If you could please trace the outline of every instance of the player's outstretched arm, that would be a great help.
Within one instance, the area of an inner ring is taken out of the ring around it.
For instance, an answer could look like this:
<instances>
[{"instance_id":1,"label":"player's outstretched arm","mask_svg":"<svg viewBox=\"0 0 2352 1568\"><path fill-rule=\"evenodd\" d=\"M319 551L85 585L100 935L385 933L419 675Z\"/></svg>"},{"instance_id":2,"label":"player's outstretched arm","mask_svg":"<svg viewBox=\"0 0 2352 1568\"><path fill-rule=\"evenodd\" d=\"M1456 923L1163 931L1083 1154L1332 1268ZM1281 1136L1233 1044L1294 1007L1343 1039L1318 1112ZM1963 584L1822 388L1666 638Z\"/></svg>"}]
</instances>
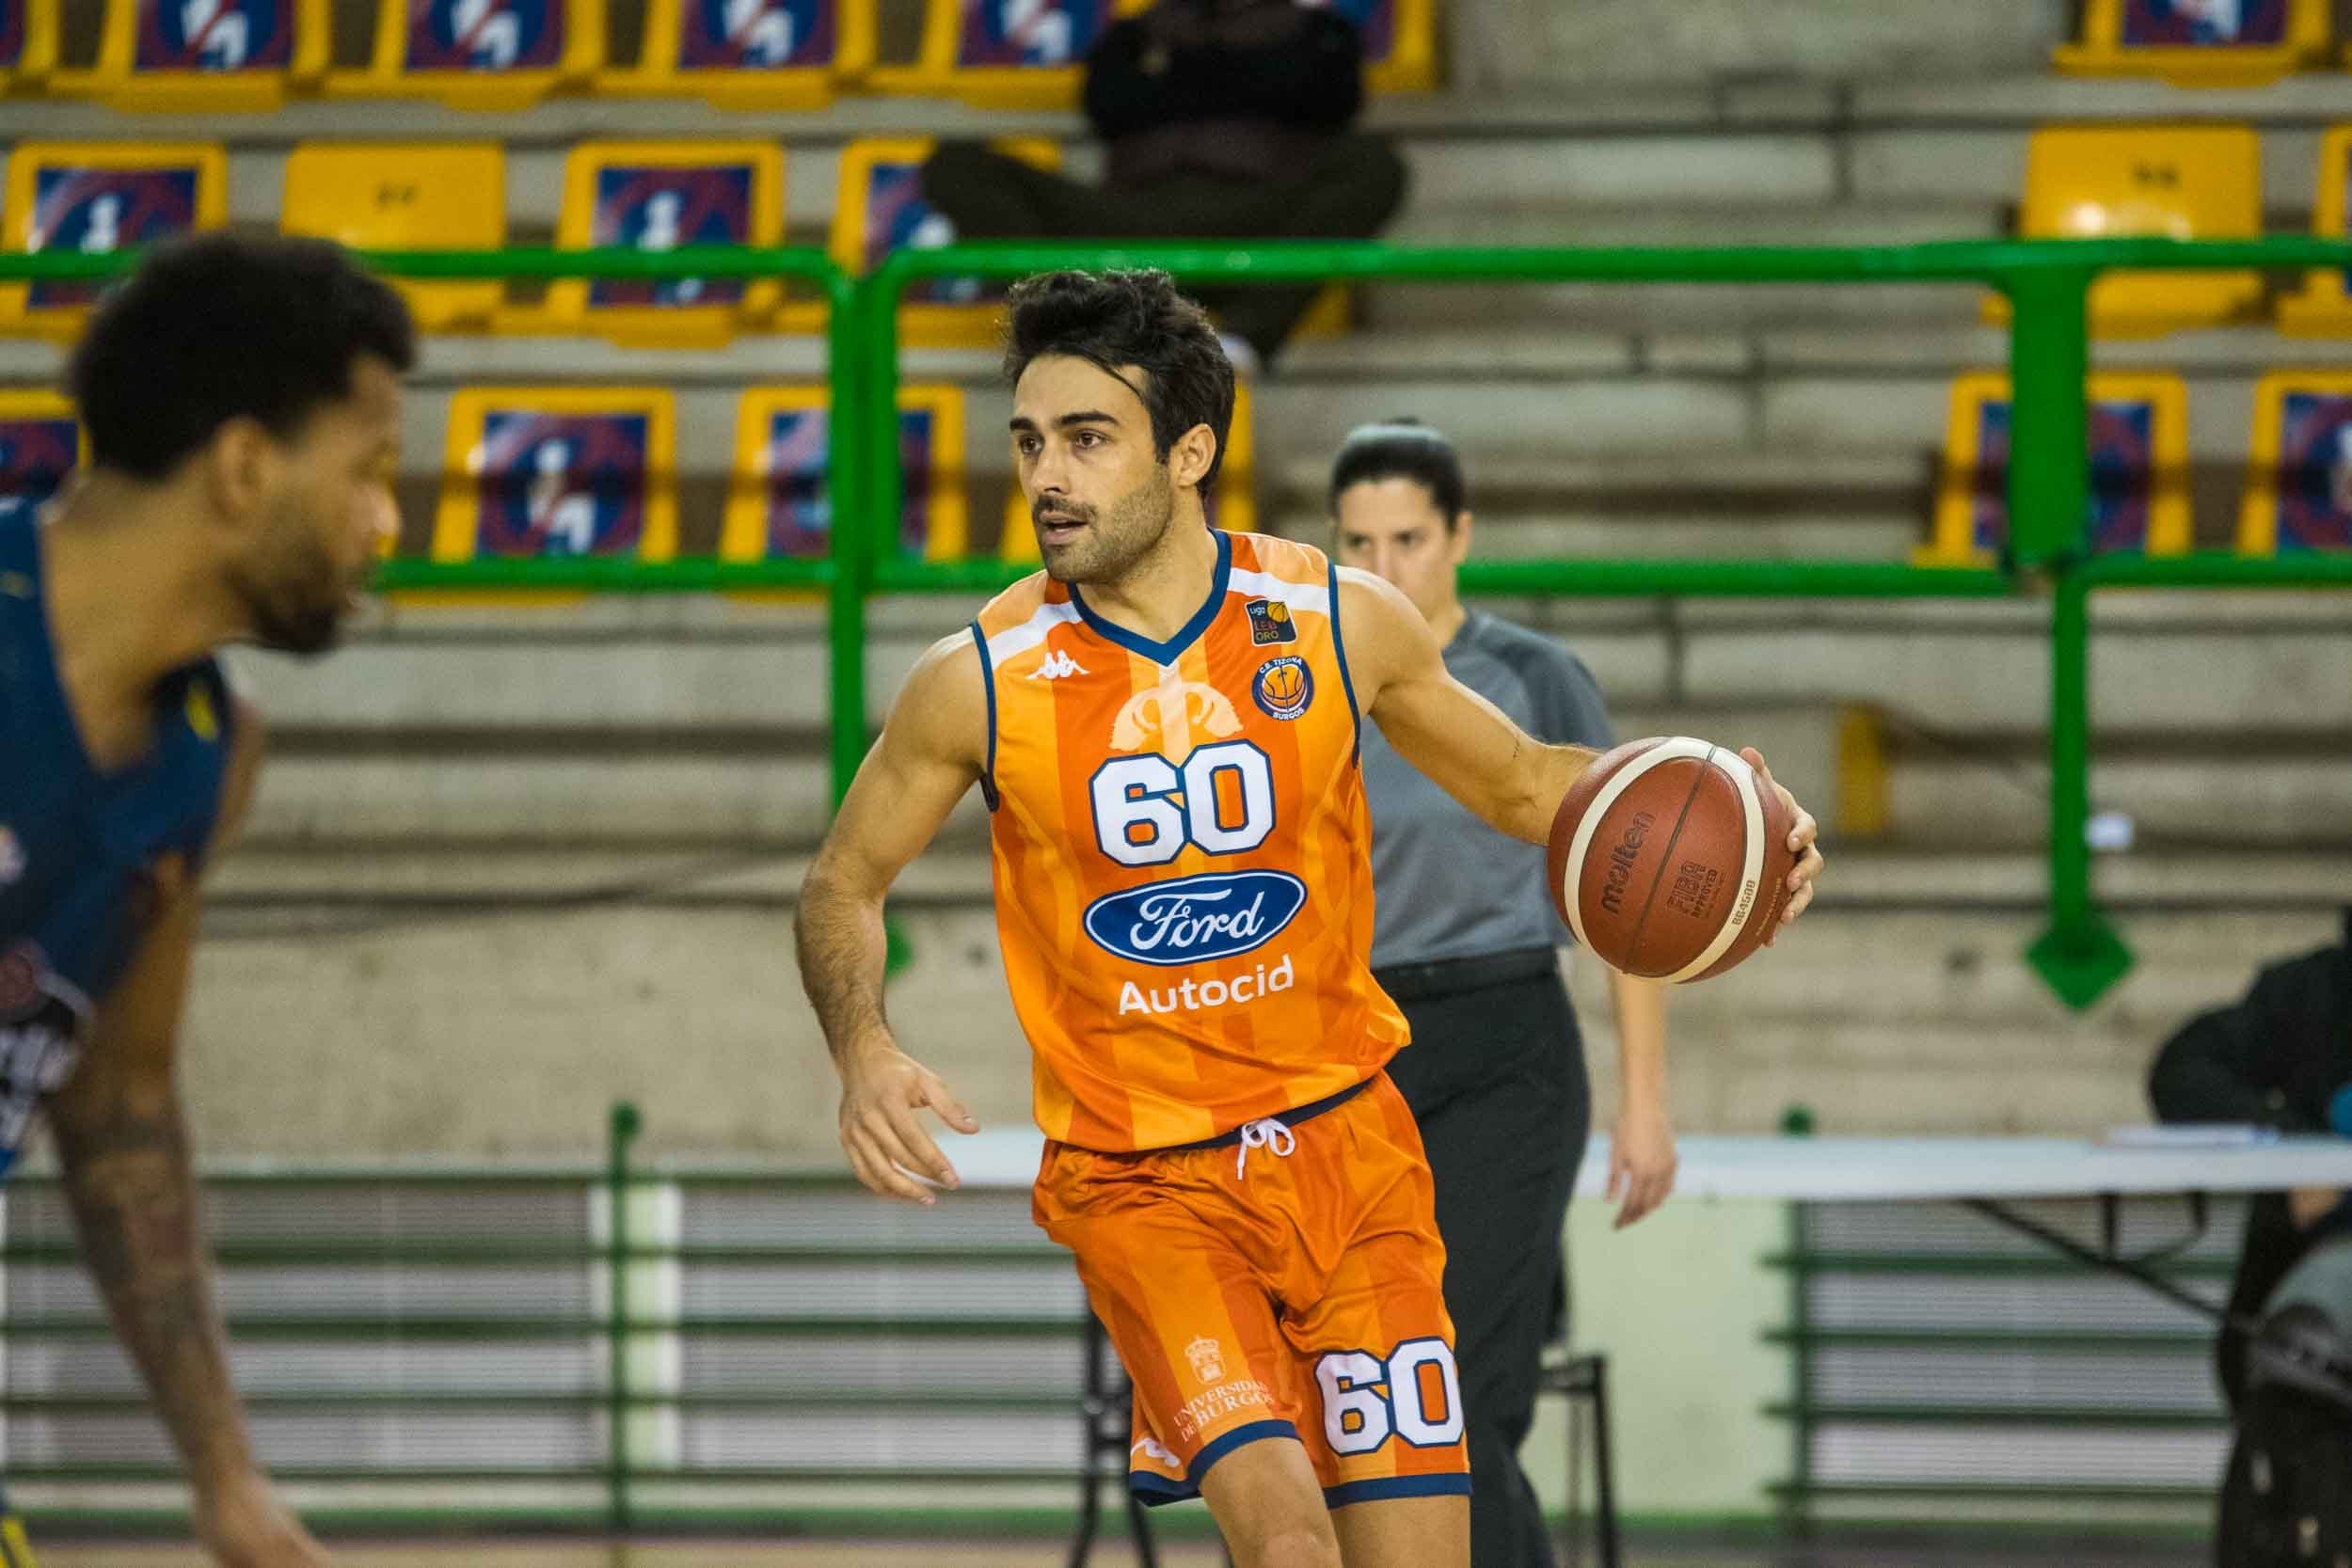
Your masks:
<instances>
[{"instance_id":1,"label":"player's outstretched arm","mask_svg":"<svg viewBox=\"0 0 2352 1568\"><path fill-rule=\"evenodd\" d=\"M927 1104L961 1132L977 1132L977 1122L938 1076L898 1049L884 1009L884 898L898 874L921 852L986 767L986 697L977 652L968 633L958 633L927 650L895 701L882 736L861 767L799 892L796 931L801 974L844 1087L838 1128L846 1155L863 1184L881 1195L928 1206L933 1197L908 1171L953 1187L957 1176L916 1115Z\"/></svg>"},{"instance_id":2,"label":"player's outstretched arm","mask_svg":"<svg viewBox=\"0 0 2352 1568\"><path fill-rule=\"evenodd\" d=\"M177 1039L199 919L199 899L195 888L183 888L160 912L127 972L92 1021L80 1067L46 1107L86 1264L108 1307L119 1337L137 1367L190 1474L199 1534L216 1560L232 1568L325 1568L326 1554L276 1498L257 1465L245 1417L232 1386L176 1082ZM255 715L240 703L227 803L208 860L216 860L233 835L258 770L260 730Z\"/></svg>"},{"instance_id":3,"label":"player's outstretched arm","mask_svg":"<svg viewBox=\"0 0 2352 1568\"><path fill-rule=\"evenodd\" d=\"M1399 752L1467 808L1499 831L1530 843L1545 844L1559 803L1598 753L1581 746L1543 744L1522 731L1507 715L1452 677L1426 621L1398 589L1369 572L1338 567L1341 619L1350 677L1358 700ZM1789 846L1797 857L1781 922L1792 921L1809 905L1821 866L1815 818L1772 778L1760 755L1749 748L1740 753L1780 795L1793 823Z\"/></svg>"},{"instance_id":4,"label":"player's outstretched arm","mask_svg":"<svg viewBox=\"0 0 2352 1568\"><path fill-rule=\"evenodd\" d=\"M1509 716L1448 673L1440 647L1423 617L1399 590L1372 573L1341 566L1339 612L1351 682L1358 699L1397 752L1471 812L1506 835L1544 844L1559 802L1598 752L1576 745L1547 745L1525 733Z\"/></svg>"}]
</instances>

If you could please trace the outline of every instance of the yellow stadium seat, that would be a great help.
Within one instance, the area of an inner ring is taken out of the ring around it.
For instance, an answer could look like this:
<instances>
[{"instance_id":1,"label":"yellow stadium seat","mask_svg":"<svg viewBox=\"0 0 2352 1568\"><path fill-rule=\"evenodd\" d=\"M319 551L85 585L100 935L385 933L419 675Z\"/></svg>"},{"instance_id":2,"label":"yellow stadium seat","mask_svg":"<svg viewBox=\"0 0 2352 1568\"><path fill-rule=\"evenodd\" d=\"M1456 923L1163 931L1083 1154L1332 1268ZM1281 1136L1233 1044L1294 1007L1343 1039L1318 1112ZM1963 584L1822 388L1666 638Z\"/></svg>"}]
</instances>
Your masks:
<instances>
[{"instance_id":1,"label":"yellow stadium seat","mask_svg":"<svg viewBox=\"0 0 2352 1568\"><path fill-rule=\"evenodd\" d=\"M1430 0L1301 0L1328 6L1355 24L1362 40L1368 90L1376 93L1426 92L1437 87L1434 9Z\"/></svg>"},{"instance_id":2,"label":"yellow stadium seat","mask_svg":"<svg viewBox=\"0 0 2352 1568\"><path fill-rule=\"evenodd\" d=\"M9 156L2 244L16 253L63 248L96 254L155 242L184 232L220 227L226 220L226 155L220 143L23 143ZM92 283L0 284L0 331L70 337L78 332L87 307L101 291Z\"/></svg>"},{"instance_id":3,"label":"yellow stadium seat","mask_svg":"<svg viewBox=\"0 0 2352 1568\"><path fill-rule=\"evenodd\" d=\"M566 249L612 246L659 251L688 245L779 245L784 236L784 153L775 141L583 142L568 155L557 243ZM549 287L546 316L561 331L593 330L620 342L648 346L721 346L739 332L762 329L778 308L780 290L771 280L701 279L646 282L609 279L564 279Z\"/></svg>"},{"instance_id":4,"label":"yellow stadium seat","mask_svg":"<svg viewBox=\"0 0 2352 1568\"><path fill-rule=\"evenodd\" d=\"M329 72L325 83L330 95L431 98L453 107L491 111L522 110L560 88L589 84L604 63L606 36L604 0L377 0L377 24L370 64L364 71Z\"/></svg>"},{"instance_id":5,"label":"yellow stadium seat","mask_svg":"<svg viewBox=\"0 0 2352 1568\"><path fill-rule=\"evenodd\" d=\"M822 386L753 388L739 406L735 455L720 544L721 559L730 562L822 558L828 552L834 513L826 488L830 390ZM965 431L962 392L952 385L902 385L898 396L902 500L898 545L906 556L931 561L961 559L967 550L968 511L964 473Z\"/></svg>"},{"instance_id":6,"label":"yellow stadium seat","mask_svg":"<svg viewBox=\"0 0 2352 1568\"><path fill-rule=\"evenodd\" d=\"M53 498L73 471L87 461L87 440L68 399L46 390L0 389L0 521L30 515Z\"/></svg>"},{"instance_id":7,"label":"yellow stadium seat","mask_svg":"<svg viewBox=\"0 0 2352 1568\"><path fill-rule=\"evenodd\" d=\"M2280 298L2277 314L2279 329L2291 334L2316 336L2352 336L2352 274L2337 269L2316 269L2308 273L2300 289ZM2352 231L2346 217L2352 207L2352 126L2340 126L2328 132L2323 139L2314 205L2313 233L2340 238Z\"/></svg>"},{"instance_id":8,"label":"yellow stadium seat","mask_svg":"<svg viewBox=\"0 0 2352 1568\"><path fill-rule=\"evenodd\" d=\"M1257 525L1254 492L1254 411L1248 383L1236 383L1233 413L1226 445L1226 453L1205 508L1210 525L1232 531L1254 531ZM1017 481L1008 495L999 545L1000 559L1014 562L1035 562L1041 559L1032 518Z\"/></svg>"},{"instance_id":9,"label":"yellow stadium seat","mask_svg":"<svg viewBox=\"0 0 2352 1568\"><path fill-rule=\"evenodd\" d=\"M2352 549L2352 374L2295 371L2266 374L2257 385L2249 479L2241 508L2237 543L2240 553L2256 556Z\"/></svg>"},{"instance_id":10,"label":"yellow stadium seat","mask_svg":"<svg viewBox=\"0 0 2352 1568\"><path fill-rule=\"evenodd\" d=\"M936 144L930 138L860 138L844 147L829 248L835 262L852 274L864 275L899 245L932 246L947 242L950 226L921 198L918 172ZM1003 284L946 277L921 280L903 293L899 316L900 341L914 347L993 347L997 338L996 301L1002 298ZM1043 169L1058 167L1059 149L1049 141L1008 138L993 145ZM793 329L809 330L821 315L820 308L795 306L785 313Z\"/></svg>"},{"instance_id":11,"label":"yellow stadium seat","mask_svg":"<svg viewBox=\"0 0 2352 1568\"><path fill-rule=\"evenodd\" d=\"M641 60L634 69L606 71L596 79L599 93L700 98L719 108L748 110L805 110L826 106L840 85L859 79L874 62L877 0L649 0Z\"/></svg>"},{"instance_id":12,"label":"yellow stadium seat","mask_svg":"<svg viewBox=\"0 0 2352 1568\"><path fill-rule=\"evenodd\" d=\"M2258 137L2250 128L2135 124L2109 128L2057 128L2036 131L2031 137L2020 230L2027 238L2086 238L2140 234L2200 239L2257 237L2263 225ZM2236 322L2256 313L2264 295L2261 276L2252 271L2110 274L2094 284L2091 298L2092 328L2102 335L2132 337ZM1987 301L1986 319L1998 323L2009 320L2008 301L1995 295Z\"/></svg>"},{"instance_id":13,"label":"yellow stadium seat","mask_svg":"<svg viewBox=\"0 0 2352 1568\"><path fill-rule=\"evenodd\" d=\"M324 73L329 59L329 0L106 0L96 63L87 71L56 71L46 90L97 99L120 111L166 113L259 112L278 108L293 87L314 84Z\"/></svg>"},{"instance_id":14,"label":"yellow stadium seat","mask_svg":"<svg viewBox=\"0 0 2352 1568\"><path fill-rule=\"evenodd\" d=\"M58 61L58 14L56 0L0 0L0 90L39 87L50 75Z\"/></svg>"},{"instance_id":15,"label":"yellow stadium seat","mask_svg":"<svg viewBox=\"0 0 2352 1568\"><path fill-rule=\"evenodd\" d=\"M880 91L951 96L983 108L1067 109L1078 103L1084 55L1115 19L1144 9L1150 0L926 0L918 61L912 67L880 67L869 73L868 83Z\"/></svg>"},{"instance_id":16,"label":"yellow stadium seat","mask_svg":"<svg viewBox=\"0 0 2352 1568\"><path fill-rule=\"evenodd\" d=\"M2079 75L2156 77L2179 87L2264 85L2325 57L2329 41L2330 0L2085 0L2081 40L2059 45L2053 61L2061 71Z\"/></svg>"},{"instance_id":17,"label":"yellow stadium seat","mask_svg":"<svg viewBox=\"0 0 2352 1568\"><path fill-rule=\"evenodd\" d=\"M2087 522L2091 553L2178 554L2189 548L2192 530L2187 478L2186 389L2181 377L2168 373L2098 373L2089 378L2091 495ZM1953 383L1931 544L1916 555L1920 564L1976 565L1994 562L2009 539L2010 380L2004 372L1965 373Z\"/></svg>"},{"instance_id":18,"label":"yellow stadium seat","mask_svg":"<svg viewBox=\"0 0 2352 1568\"><path fill-rule=\"evenodd\" d=\"M505 173L502 143L298 144L287 161L280 225L286 233L320 236L362 249L496 249L505 243ZM439 333L485 330L491 325L504 294L501 280L489 279L451 282L396 281L423 331Z\"/></svg>"},{"instance_id":19,"label":"yellow stadium seat","mask_svg":"<svg viewBox=\"0 0 2352 1568\"><path fill-rule=\"evenodd\" d=\"M604 557L659 562L675 559L677 540L675 416L671 391L657 388L596 389L525 386L464 388L453 396L430 559L448 563L485 559Z\"/></svg>"}]
</instances>

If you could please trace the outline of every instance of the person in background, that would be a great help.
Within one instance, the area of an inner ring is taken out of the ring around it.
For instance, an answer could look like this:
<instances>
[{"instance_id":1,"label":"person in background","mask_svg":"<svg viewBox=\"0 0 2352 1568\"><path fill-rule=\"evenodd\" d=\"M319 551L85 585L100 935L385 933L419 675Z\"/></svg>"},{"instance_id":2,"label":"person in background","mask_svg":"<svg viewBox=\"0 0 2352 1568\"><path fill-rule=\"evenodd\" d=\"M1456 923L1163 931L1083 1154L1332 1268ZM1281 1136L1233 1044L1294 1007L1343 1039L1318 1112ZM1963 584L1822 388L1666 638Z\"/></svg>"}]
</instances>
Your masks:
<instances>
[{"instance_id":1,"label":"person in background","mask_svg":"<svg viewBox=\"0 0 2352 1568\"><path fill-rule=\"evenodd\" d=\"M1537 1500L1517 1457L1530 1428L1542 1347L1557 1331L1565 1298L1560 1239L1589 1129L1590 1092L1578 1025L1560 974L1558 950L1571 940L1546 893L1545 849L1495 832L1422 779L1370 727L1362 743L1377 910L1373 958L1375 978L1405 1012L1413 1040L1389 1069L1418 1118L1435 1179L1438 1223L1447 1251L1444 1294L1455 1321L1472 1479L1472 1568L1547 1568L1553 1561ZM1433 627L1450 673L1541 740L1607 749L1615 743L1599 690L1581 661L1552 639L1462 605L1455 572L1470 551L1473 529L1459 454L1442 434L1411 421L1363 426L1347 436L1333 464L1328 494L1337 562L1373 571L1401 589ZM1608 1182L1623 1227L1652 1212L1672 1190L1677 1160L1667 1104L1663 983L1611 973L1623 1084Z\"/></svg>"},{"instance_id":2,"label":"person in background","mask_svg":"<svg viewBox=\"0 0 2352 1568\"><path fill-rule=\"evenodd\" d=\"M1360 41L1345 17L1289 0L1162 0L1145 12L1111 24L1087 57L1084 108L1106 152L1104 184L1084 184L975 142L944 143L924 167L923 195L963 239L1251 238L1321 240L1373 238L1385 228L1402 202L1406 179L1402 161L1387 140L1348 131L1363 101ZM1315 297L1316 288L1248 286L1198 291L1224 325L1228 350L1244 374L1271 361Z\"/></svg>"},{"instance_id":3,"label":"person in background","mask_svg":"<svg viewBox=\"0 0 2352 1568\"><path fill-rule=\"evenodd\" d=\"M2149 1080L2150 1098L2161 1122L2251 1123L2296 1132L2352 1132L2352 909L2346 909L2344 940L2262 969L2248 992L2233 1005L2198 1015L2167 1039L2153 1062ZM2315 1188L2259 1196L2252 1206L2228 1307L2242 1318L2258 1317L2281 1278L2325 1235L2352 1227L2352 1210L2338 1188ZM2245 1394L2246 1348L2243 1334L2225 1329L2217 1347L2220 1379L2234 1409Z\"/></svg>"}]
</instances>

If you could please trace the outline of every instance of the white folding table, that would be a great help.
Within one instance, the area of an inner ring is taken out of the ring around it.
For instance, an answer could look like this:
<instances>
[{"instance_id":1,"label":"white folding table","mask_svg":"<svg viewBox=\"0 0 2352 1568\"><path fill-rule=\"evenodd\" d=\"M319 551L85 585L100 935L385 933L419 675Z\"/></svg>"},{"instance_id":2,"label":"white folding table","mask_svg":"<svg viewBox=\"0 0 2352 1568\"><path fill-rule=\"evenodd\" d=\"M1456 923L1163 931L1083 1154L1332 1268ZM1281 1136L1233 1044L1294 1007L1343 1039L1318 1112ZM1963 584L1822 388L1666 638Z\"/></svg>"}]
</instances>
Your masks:
<instances>
[{"instance_id":1,"label":"white folding table","mask_svg":"<svg viewBox=\"0 0 2352 1568\"><path fill-rule=\"evenodd\" d=\"M2148 1146L2088 1139L1921 1135L1895 1137L1692 1134L1677 1139L1677 1198L1810 1201L1951 1201L2258 1192L2316 1186L2352 1187L2352 1138L2291 1136L2260 1143ZM935 1129L937 1140L967 1186L1000 1189L1028 1187L1041 1159L1043 1138L1032 1128L963 1136ZM1608 1173L1609 1137L1597 1132L1590 1142L1575 1194L1579 1198L1600 1198Z\"/></svg>"}]
</instances>

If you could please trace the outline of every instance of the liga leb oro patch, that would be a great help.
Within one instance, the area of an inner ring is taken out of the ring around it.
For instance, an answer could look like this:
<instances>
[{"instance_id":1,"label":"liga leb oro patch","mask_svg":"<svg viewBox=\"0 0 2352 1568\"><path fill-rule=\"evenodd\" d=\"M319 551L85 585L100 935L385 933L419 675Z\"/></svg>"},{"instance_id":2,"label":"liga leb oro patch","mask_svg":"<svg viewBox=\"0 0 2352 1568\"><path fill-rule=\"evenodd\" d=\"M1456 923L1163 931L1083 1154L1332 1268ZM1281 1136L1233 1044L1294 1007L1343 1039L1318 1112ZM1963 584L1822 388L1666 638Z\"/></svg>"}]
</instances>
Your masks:
<instances>
[{"instance_id":1,"label":"liga leb oro patch","mask_svg":"<svg viewBox=\"0 0 2352 1568\"><path fill-rule=\"evenodd\" d=\"M1279 600L1249 600L1245 607L1249 619L1253 646L1295 642L1297 639L1297 630L1287 604Z\"/></svg>"}]
</instances>

